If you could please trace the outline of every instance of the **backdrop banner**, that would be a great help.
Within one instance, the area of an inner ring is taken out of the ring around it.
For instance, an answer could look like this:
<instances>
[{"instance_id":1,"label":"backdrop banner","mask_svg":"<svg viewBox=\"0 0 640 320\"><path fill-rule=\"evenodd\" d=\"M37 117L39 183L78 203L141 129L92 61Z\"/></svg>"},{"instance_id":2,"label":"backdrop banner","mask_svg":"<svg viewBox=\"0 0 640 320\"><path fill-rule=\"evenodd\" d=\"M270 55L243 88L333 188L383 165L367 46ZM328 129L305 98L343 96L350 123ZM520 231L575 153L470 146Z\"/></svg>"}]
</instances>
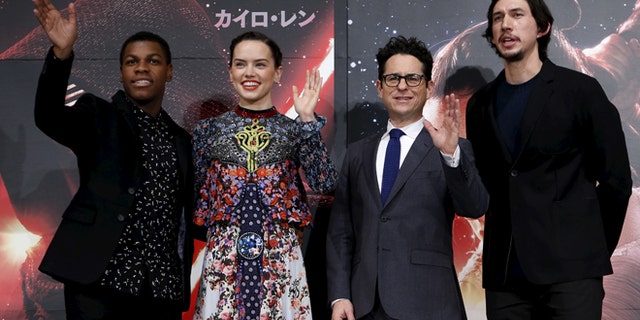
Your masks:
<instances>
[{"instance_id":1,"label":"backdrop banner","mask_svg":"<svg viewBox=\"0 0 640 320\"><path fill-rule=\"evenodd\" d=\"M386 129L387 115L374 87L377 74L375 54L393 35L416 36L427 44L434 56L434 76L436 95L425 104L424 117L438 124L440 120L440 101L445 92L454 92L461 98L463 107L476 88L495 78L503 64L483 37L488 1L451 0L447 1L404 1L332 0L320 1L252 0L214 1L192 0L76 0L79 35L75 48L75 61L67 93L67 104L72 105L80 94L87 92L108 99L120 88L118 57L121 44L131 34L144 29L159 34L168 41L173 54L174 78L167 86L164 109L181 125L190 132L198 120L217 115L236 106L236 95L229 81L228 65L230 39L247 30L261 31L273 38L282 48L284 73L273 92L273 102L280 112L294 117L291 85L304 86L305 71L319 65L324 82L317 111L330 120L321 133L339 168L348 143ZM0 0L0 157L0 264L3 269L0 278L0 319L64 319L63 285L36 270L67 205L78 186L77 164L72 153L43 134L34 125L33 112L36 84L50 43L33 14L31 1ZM587 1L583 0L547 0L556 20L549 50L549 58L557 64L575 69L597 78L621 114L631 161L634 187L621 240L612 258L615 274L605 277L604 319L640 319L640 221L640 178L637 171L640 164L640 49L635 39L640 38L640 0ZM484 294L481 284L481 260L484 219L455 218L454 225L455 262L469 319L484 319ZM324 249L324 239L332 198L309 193L314 213L314 228L305 234L304 247L314 318L328 319ZM191 290L195 299L200 274L202 242L196 241ZM66 8L68 1L52 0L58 9ZM191 311L183 314L183 319L192 319Z\"/></svg>"}]
</instances>

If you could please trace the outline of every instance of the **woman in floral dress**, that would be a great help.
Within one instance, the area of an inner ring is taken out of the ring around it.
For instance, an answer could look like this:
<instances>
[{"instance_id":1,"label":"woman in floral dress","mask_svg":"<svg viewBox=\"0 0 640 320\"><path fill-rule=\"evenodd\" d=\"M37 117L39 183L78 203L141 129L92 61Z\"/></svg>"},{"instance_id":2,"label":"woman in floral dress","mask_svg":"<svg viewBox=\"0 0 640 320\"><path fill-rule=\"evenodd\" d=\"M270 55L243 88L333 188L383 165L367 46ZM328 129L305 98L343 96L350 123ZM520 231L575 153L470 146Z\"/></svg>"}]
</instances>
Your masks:
<instances>
[{"instance_id":1,"label":"woman in floral dress","mask_svg":"<svg viewBox=\"0 0 640 320\"><path fill-rule=\"evenodd\" d=\"M320 136L320 129L326 122L325 118L314 113L322 82L318 69L307 72L305 88L299 96L297 86L292 87L295 109L299 117L293 120L278 112L272 103L271 90L274 82L278 82L282 73L282 54L277 44L265 35L257 32L246 32L235 38L230 45L231 58L229 64L230 79L239 96L239 106L217 117L200 121L194 130L194 158L196 169L196 187L199 192L195 222L208 228L207 243L199 292L194 319L312 319L309 292L300 244L296 232L311 224L312 218L299 171L300 166L304 170L308 185L316 192L325 193L333 190L337 174Z\"/></svg>"}]
</instances>

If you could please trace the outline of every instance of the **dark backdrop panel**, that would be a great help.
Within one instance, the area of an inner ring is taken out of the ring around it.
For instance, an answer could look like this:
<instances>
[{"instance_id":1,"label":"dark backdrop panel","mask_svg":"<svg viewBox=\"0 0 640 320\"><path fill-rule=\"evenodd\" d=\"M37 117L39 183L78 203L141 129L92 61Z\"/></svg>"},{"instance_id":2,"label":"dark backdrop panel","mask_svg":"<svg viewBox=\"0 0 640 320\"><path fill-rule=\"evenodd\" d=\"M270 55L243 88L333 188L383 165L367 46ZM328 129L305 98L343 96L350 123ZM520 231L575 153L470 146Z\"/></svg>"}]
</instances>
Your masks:
<instances>
[{"instance_id":1,"label":"dark backdrop panel","mask_svg":"<svg viewBox=\"0 0 640 320\"><path fill-rule=\"evenodd\" d=\"M502 68L502 63L481 35L485 29L486 12L490 1L451 0L447 1L396 1L378 2L362 0L348 0L346 21L347 29L347 141L353 141L386 128L387 118L374 86L377 75L376 52L394 35L415 36L425 42L435 57L433 77L436 85L436 96L428 101L423 113L426 118L438 123L440 99L446 87L451 89L474 88L493 79ZM620 111L624 126L633 169L635 186L619 246L612 258L615 274L605 278L606 293L603 318L608 319L640 319L640 299L633 300L640 292L640 192L638 188L640 181L636 171L640 163L640 142L638 138L640 83L640 59L637 45L628 41L640 38L640 2L624 1L548 0L548 4L555 16L553 39L549 47L549 56L554 62L593 75L601 82L609 97ZM484 319L484 295L481 285L480 259L483 221L456 218L454 225L454 240L455 260L468 313L469 319ZM472 91L458 92L464 106Z\"/></svg>"},{"instance_id":2,"label":"dark backdrop panel","mask_svg":"<svg viewBox=\"0 0 640 320\"><path fill-rule=\"evenodd\" d=\"M231 39L242 32L252 29L264 32L278 42L284 54L284 72L279 86L274 88L273 100L279 111L287 114L292 106L291 85L304 86L305 69L322 65L321 73L325 80L317 111L331 120L322 133L332 151L334 147L334 37L334 1L297 1L275 0L266 1L128 0L103 1L77 0L79 37L75 47L75 60L68 93L89 92L108 99L120 88L118 56L122 42L130 35L142 29L161 34L169 43L173 53L174 79L167 87L164 107L179 124L191 131L197 120L224 112L236 105L236 96L229 82L227 67L228 49ZM34 96L43 58L50 45L33 14L32 1L0 1L0 76L0 108L2 115L0 122L0 264L4 269L0 281L0 319L64 319L64 307L61 295L62 286L37 271L38 264L65 207L78 186L75 158L69 151L42 134L33 123ZM328 211L332 198L312 195L310 199L319 212ZM65 9L69 1L51 0L60 9ZM316 296L322 300L322 285L316 285ZM198 278L200 269L196 266L193 277ZM314 251L313 257L322 257L324 253ZM324 260L313 265L324 265Z\"/></svg>"}]
</instances>

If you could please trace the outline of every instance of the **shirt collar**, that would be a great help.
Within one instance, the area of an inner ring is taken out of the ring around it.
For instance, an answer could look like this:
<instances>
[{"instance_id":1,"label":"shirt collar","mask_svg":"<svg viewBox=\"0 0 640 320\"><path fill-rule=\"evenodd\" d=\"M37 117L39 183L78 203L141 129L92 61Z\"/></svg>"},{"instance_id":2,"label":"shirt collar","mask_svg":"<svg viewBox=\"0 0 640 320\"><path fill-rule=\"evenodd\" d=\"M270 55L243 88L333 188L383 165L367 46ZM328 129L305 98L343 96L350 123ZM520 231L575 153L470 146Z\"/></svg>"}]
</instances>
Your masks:
<instances>
[{"instance_id":1,"label":"shirt collar","mask_svg":"<svg viewBox=\"0 0 640 320\"><path fill-rule=\"evenodd\" d=\"M404 127L397 129L401 129L405 134L415 140L423 128L423 123L424 119L422 116L419 120ZM387 129L383 137L388 137L389 135L390 130L395 128L391 123L389 120L387 124Z\"/></svg>"}]
</instances>

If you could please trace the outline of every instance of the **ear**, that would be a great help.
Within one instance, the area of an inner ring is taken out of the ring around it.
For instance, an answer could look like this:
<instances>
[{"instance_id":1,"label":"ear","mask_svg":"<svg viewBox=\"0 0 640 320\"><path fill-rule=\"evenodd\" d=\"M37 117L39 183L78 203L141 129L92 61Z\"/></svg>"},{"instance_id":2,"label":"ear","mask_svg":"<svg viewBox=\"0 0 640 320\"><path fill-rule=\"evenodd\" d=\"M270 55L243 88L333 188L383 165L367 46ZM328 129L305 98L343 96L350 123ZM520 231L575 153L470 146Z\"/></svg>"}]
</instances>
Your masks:
<instances>
[{"instance_id":1,"label":"ear","mask_svg":"<svg viewBox=\"0 0 640 320\"><path fill-rule=\"evenodd\" d=\"M169 64L168 67L166 81L169 82L172 80L173 71L173 67L172 64Z\"/></svg>"},{"instance_id":2,"label":"ear","mask_svg":"<svg viewBox=\"0 0 640 320\"><path fill-rule=\"evenodd\" d=\"M539 31L537 35L537 39L538 38L542 37L546 35L550 32L551 28L551 24L549 22L545 30L543 31Z\"/></svg>"},{"instance_id":3,"label":"ear","mask_svg":"<svg viewBox=\"0 0 640 320\"><path fill-rule=\"evenodd\" d=\"M429 80L426 85L427 87L427 99L431 98L433 94L435 85L433 80Z\"/></svg>"},{"instance_id":4,"label":"ear","mask_svg":"<svg viewBox=\"0 0 640 320\"><path fill-rule=\"evenodd\" d=\"M280 81L281 75L282 77L283 68L284 67L280 66L276 68L274 76L274 81L275 83L279 83Z\"/></svg>"},{"instance_id":5,"label":"ear","mask_svg":"<svg viewBox=\"0 0 640 320\"><path fill-rule=\"evenodd\" d=\"M376 80L375 84L378 94L379 97L382 98L382 90L383 90L381 81L379 79L377 80Z\"/></svg>"}]
</instances>

